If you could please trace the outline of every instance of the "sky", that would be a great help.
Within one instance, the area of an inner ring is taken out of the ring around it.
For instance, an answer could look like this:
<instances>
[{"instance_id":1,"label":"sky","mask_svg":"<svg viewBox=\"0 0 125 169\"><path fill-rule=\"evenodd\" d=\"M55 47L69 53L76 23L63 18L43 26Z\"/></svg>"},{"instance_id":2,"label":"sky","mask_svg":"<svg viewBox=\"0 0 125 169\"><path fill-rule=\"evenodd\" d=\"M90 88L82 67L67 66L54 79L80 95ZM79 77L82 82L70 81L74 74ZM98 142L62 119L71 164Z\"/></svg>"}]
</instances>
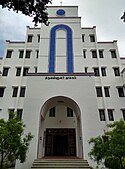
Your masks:
<instances>
[{"instance_id":1,"label":"sky","mask_svg":"<svg viewBox=\"0 0 125 169\"><path fill-rule=\"evenodd\" d=\"M62 1L62 6L66 6L66 5L70 6L77 5L78 7L78 15L83 18L81 19L82 23L82 27L91 27L96 26L97 36L98 41L109 41L118 40L118 45L120 56L121 57L125 57L125 22L124 22L119 18L122 16L123 12L125 9L125 0L56 0L52 0L52 4L47 4L50 6L60 6ZM14 11L9 11L6 9L2 9L0 5L0 57L2 57L4 53L5 45L6 40L19 41L23 41L25 40L26 30L26 26L34 27L34 23L32 23L32 18L26 16L22 14L13 12Z\"/></svg>"}]
</instances>

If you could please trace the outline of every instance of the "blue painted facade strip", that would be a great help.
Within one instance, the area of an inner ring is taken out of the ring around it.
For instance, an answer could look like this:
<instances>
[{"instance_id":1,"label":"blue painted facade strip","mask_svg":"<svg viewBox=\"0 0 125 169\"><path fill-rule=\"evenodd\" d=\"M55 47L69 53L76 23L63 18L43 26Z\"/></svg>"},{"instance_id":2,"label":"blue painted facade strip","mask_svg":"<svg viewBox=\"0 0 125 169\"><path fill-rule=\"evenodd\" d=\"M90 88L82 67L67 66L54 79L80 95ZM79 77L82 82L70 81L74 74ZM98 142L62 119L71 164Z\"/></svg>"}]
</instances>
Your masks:
<instances>
[{"instance_id":1,"label":"blue painted facade strip","mask_svg":"<svg viewBox=\"0 0 125 169\"><path fill-rule=\"evenodd\" d=\"M50 54L49 58L50 56L49 61L49 73L54 73L55 72L54 67L55 69L55 49L56 43L55 38L55 34L52 30L51 32L50 41Z\"/></svg>"},{"instance_id":2,"label":"blue painted facade strip","mask_svg":"<svg viewBox=\"0 0 125 169\"><path fill-rule=\"evenodd\" d=\"M68 54L68 59L67 63L68 65L67 64L68 68L68 73L72 73L73 71L73 55L72 42L72 33L70 29L68 29L67 34L67 54L68 52L67 56Z\"/></svg>"},{"instance_id":3,"label":"blue painted facade strip","mask_svg":"<svg viewBox=\"0 0 125 169\"><path fill-rule=\"evenodd\" d=\"M49 73L55 73L55 58L56 42L56 31L59 29L65 29L67 32L67 58L68 56L67 63L67 73L73 73L73 54L72 39L72 31L70 27L66 25L58 25L54 26L51 30L50 35L50 49L49 64Z\"/></svg>"}]
</instances>

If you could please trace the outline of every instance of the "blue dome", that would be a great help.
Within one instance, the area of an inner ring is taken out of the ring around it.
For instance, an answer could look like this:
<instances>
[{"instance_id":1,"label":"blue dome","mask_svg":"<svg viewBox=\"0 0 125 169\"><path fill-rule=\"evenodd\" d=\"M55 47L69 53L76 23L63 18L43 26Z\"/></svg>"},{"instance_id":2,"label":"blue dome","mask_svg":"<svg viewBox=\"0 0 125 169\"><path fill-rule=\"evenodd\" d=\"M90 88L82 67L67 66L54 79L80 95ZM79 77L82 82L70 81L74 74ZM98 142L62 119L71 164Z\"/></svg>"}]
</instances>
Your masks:
<instances>
[{"instance_id":1,"label":"blue dome","mask_svg":"<svg viewBox=\"0 0 125 169\"><path fill-rule=\"evenodd\" d=\"M65 15L65 11L62 9L60 9L55 13L60 16L64 16Z\"/></svg>"}]
</instances>

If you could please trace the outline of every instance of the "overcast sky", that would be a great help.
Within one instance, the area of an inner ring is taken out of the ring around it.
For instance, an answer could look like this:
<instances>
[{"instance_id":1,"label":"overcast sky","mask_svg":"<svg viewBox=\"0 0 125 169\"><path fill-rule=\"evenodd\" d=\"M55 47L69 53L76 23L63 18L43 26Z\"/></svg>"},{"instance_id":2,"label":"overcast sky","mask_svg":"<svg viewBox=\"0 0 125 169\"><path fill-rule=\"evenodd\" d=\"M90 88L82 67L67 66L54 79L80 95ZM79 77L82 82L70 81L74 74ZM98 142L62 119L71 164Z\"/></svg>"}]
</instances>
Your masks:
<instances>
[{"instance_id":1,"label":"overcast sky","mask_svg":"<svg viewBox=\"0 0 125 169\"><path fill-rule=\"evenodd\" d=\"M97 37L98 41L109 41L118 40L118 42L119 52L121 57L125 56L125 25L120 18L125 8L125 0L54 0L52 2L53 7L55 5L59 5L60 7L60 2L62 1L62 5L66 6L67 5L77 5L79 8L79 14L82 18L82 27L91 27L96 26L97 32ZM26 30L26 26L32 26L33 28L34 24L32 22L32 18L27 17L21 14L13 13L15 12L10 12L6 9L2 9L0 6L0 56L2 56L4 51L5 45L5 41L8 40L25 40Z\"/></svg>"}]
</instances>

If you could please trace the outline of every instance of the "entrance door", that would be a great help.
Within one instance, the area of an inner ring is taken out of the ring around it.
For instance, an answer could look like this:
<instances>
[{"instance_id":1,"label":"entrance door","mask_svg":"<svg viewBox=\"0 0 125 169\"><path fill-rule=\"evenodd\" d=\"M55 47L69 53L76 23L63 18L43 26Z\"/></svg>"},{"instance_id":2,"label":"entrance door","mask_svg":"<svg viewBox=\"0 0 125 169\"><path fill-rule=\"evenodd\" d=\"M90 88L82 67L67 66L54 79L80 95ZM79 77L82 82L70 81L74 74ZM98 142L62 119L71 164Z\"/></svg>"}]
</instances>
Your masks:
<instances>
[{"instance_id":1,"label":"entrance door","mask_svg":"<svg viewBox=\"0 0 125 169\"><path fill-rule=\"evenodd\" d=\"M76 156L76 144L75 129L46 129L46 135L45 152L45 156Z\"/></svg>"},{"instance_id":2,"label":"entrance door","mask_svg":"<svg viewBox=\"0 0 125 169\"><path fill-rule=\"evenodd\" d=\"M53 135L53 155L56 156L64 156L68 155L68 135L67 134L63 135L59 134L60 135Z\"/></svg>"}]
</instances>

